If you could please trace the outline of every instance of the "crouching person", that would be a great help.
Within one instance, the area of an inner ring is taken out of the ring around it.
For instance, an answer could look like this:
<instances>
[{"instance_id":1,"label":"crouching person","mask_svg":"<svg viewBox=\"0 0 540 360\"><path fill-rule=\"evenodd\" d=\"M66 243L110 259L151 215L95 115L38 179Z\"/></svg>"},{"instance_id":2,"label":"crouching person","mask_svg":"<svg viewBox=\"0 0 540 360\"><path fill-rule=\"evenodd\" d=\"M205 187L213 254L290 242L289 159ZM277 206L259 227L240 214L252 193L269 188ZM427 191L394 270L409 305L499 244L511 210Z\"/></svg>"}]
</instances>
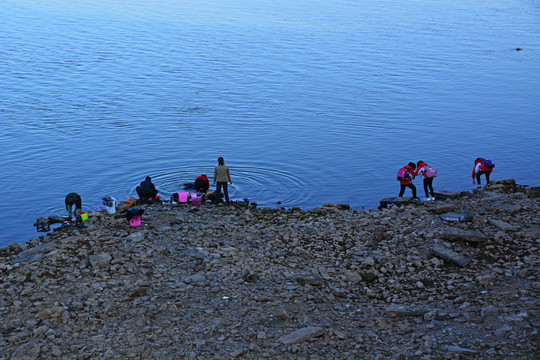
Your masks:
<instances>
[{"instance_id":1,"label":"crouching person","mask_svg":"<svg viewBox=\"0 0 540 360\"><path fill-rule=\"evenodd\" d=\"M151 180L151 176L147 176L145 180L144 181L140 183L140 185L136 187L136 191L138 195L140 200L150 200L155 201L158 193L158 191L155 187Z\"/></svg>"}]
</instances>

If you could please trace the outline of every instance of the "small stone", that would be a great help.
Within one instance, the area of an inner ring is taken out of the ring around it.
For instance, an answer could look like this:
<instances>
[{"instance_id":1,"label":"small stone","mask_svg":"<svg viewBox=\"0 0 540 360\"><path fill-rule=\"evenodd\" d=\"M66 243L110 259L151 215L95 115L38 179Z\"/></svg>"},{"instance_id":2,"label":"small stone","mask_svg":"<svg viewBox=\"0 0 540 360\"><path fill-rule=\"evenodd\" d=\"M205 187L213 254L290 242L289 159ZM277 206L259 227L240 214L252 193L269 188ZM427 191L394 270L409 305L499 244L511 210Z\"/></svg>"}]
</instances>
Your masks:
<instances>
[{"instance_id":1,"label":"small stone","mask_svg":"<svg viewBox=\"0 0 540 360\"><path fill-rule=\"evenodd\" d=\"M324 284L324 280L320 275L316 274L294 274L290 276L293 280L302 285L306 284L316 286L320 286Z\"/></svg>"},{"instance_id":2,"label":"small stone","mask_svg":"<svg viewBox=\"0 0 540 360\"><path fill-rule=\"evenodd\" d=\"M493 305L490 305L485 307L481 309L482 316L490 316L497 315L499 312L498 308Z\"/></svg>"},{"instance_id":3,"label":"small stone","mask_svg":"<svg viewBox=\"0 0 540 360\"><path fill-rule=\"evenodd\" d=\"M372 282L376 280L378 278L376 274L372 271L365 271L367 272L363 272L361 275L364 280L368 282Z\"/></svg>"},{"instance_id":4,"label":"small stone","mask_svg":"<svg viewBox=\"0 0 540 360\"><path fill-rule=\"evenodd\" d=\"M451 352L465 354L477 354L478 352L474 350L469 349L457 346L446 346L445 349L446 351Z\"/></svg>"},{"instance_id":5,"label":"small stone","mask_svg":"<svg viewBox=\"0 0 540 360\"><path fill-rule=\"evenodd\" d=\"M131 235L127 236L127 239L133 242L137 243L143 241L145 238L145 233L141 231L130 234Z\"/></svg>"},{"instance_id":6,"label":"small stone","mask_svg":"<svg viewBox=\"0 0 540 360\"><path fill-rule=\"evenodd\" d=\"M182 281L187 284L200 284L205 282L206 281L206 277L204 274L200 273L196 274L182 277Z\"/></svg>"},{"instance_id":7,"label":"small stone","mask_svg":"<svg viewBox=\"0 0 540 360\"><path fill-rule=\"evenodd\" d=\"M512 330L512 327L508 326L509 325L504 325L504 326L500 328L495 331L495 335L501 337L506 336L507 333Z\"/></svg>"},{"instance_id":8,"label":"small stone","mask_svg":"<svg viewBox=\"0 0 540 360\"><path fill-rule=\"evenodd\" d=\"M426 306L406 305L394 305L396 304L390 306L386 309L386 313L393 317L393 315L401 317L406 317L425 316L423 315L432 310Z\"/></svg>"},{"instance_id":9,"label":"small stone","mask_svg":"<svg viewBox=\"0 0 540 360\"><path fill-rule=\"evenodd\" d=\"M62 354L62 352L58 347L54 346L53 345L52 351L52 355L56 357L60 357Z\"/></svg>"},{"instance_id":10,"label":"small stone","mask_svg":"<svg viewBox=\"0 0 540 360\"><path fill-rule=\"evenodd\" d=\"M245 354L248 350L247 348L240 348L230 353L231 357L232 358L237 358Z\"/></svg>"},{"instance_id":11,"label":"small stone","mask_svg":"<svg viewBox=\"0 0 540 360\"><path fill-rule=\"evenodd\" d=\"M375 263L373 258L369 257L368 257L366 258L362 261L362 264L367 267L372 267Z\"/></svg>"},{"instance_id":12,"label":"small stone","mask_svg":"<svg viewBox=\"0 0 540 360\"><path fill-rule=\"evenodd\" d=\"M48 327L44 325L35 329L34 329L32 333L34 337L39 337L39 336L44 334L48 329Z\"/></svg>"},{"instance_id":13,"label":"small stone","mask_svg":"<svg viewBox=\"0 0 540 360\"><path fill-rule=\"evenodd\" d=\"M103 254L91 255L89 259L91 263L94 268L103 267L108 265L112 258L110 254L106 253L101 253Z\"/></svg>"},{"instance_id":14,"label":"small stone","mask_svg":"<svg viewBox=\"0 0 540 360\"><path fill-rule=\"evenodd\" d=\"M279 310L275 315L276 318L283 320L288 320L289 318L289 314L284 310Z\"/></svg>"}]
</instances>

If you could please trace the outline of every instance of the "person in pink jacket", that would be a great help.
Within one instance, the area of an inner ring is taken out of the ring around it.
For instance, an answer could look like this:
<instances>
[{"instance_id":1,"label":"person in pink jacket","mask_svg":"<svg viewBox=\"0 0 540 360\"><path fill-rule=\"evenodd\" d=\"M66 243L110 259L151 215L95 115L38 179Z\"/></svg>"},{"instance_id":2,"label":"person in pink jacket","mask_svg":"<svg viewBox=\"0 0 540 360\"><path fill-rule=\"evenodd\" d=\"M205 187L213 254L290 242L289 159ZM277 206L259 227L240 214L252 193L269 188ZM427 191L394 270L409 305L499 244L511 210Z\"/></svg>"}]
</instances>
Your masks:
<instances>
[{"instance_id":1,"label":"person in pink jacket","mask_svg":"<svg viewBox=\"0 0 540 360\"><path fill-rule=\"evenodd\" d=\"M415 176L419 175L423 176L423 184L426 197L426 200L429 201L435 200L434 192L432 183L434 178L437 174L436 170L421 160L417 162L417 168L415 172Z\"/></svg>"}]
</instances>

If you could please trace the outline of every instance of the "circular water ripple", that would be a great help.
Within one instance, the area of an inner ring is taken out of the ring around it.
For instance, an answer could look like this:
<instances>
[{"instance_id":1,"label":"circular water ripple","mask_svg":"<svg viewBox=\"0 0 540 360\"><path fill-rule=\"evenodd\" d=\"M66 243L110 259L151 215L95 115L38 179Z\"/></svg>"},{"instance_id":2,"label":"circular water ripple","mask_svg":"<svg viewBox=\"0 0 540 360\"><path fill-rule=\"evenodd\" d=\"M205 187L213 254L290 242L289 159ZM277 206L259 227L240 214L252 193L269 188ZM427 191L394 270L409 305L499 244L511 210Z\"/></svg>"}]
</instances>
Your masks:
<instances>
[{"instance_id":1,"label":"circular water ripple","mask_svg":"<svg viewBox=\"0 0 540 360\"><path fill-rule=\"evenodd\" d=\"M280 171L272 168L262 167L241 166L235 165L231 170L231 176L233 183L229 185L229 196L231 200L241 200L246 198L262 207L302 207L302 204L309 203L312 197L306 182L295 176L289 171ZM163 197L167 198L174 193L183 189L185 183L194 182L195 178L202 174L206 174L210 178L211 190L216 189L212 184L213 173L207 173L208 167L192 167L178 168L152 175L152 181ZM136 197L136 184L130 190L130 195Z\"/></svg>"},{"instance_id":2,"label":"circular water ripple","mask_svg":"<svg viewBox=\"0 0 540 360\"><path fill-rule=\"evenodd\" d=\"M308 186L307 182L293 174L298 173L299 169L276 170L275 168L236 165L230 169L233 184L229 184L229 195L231 200L242 200L247 197L251 202L256 202L259 207L275 208L282 207L311 207L316 201L312 186ZM205 174L209 177L211 186L209 190L215 190L212 181L213 172L208 172L208 166L186 166L178 167L151 174L152 180L164 200L168 200L173 193L184 189L184 184L192 182L201 174ZM96 187L83 187L79 190L83 200L83 211L91 212L102 206L101 197L106 196L106 192L96 191ZM31 211L28 219L33 219L43 216L64 216L68 214L63 204L63 197L59 197L50 206L42 206ZM132 184L128 192L123 195L119 191L115 191L111 194L120 202L132 197L137 198L136 187L145 178L147 173L130 174L127 183Z\"/></svg>"}]
</instances>

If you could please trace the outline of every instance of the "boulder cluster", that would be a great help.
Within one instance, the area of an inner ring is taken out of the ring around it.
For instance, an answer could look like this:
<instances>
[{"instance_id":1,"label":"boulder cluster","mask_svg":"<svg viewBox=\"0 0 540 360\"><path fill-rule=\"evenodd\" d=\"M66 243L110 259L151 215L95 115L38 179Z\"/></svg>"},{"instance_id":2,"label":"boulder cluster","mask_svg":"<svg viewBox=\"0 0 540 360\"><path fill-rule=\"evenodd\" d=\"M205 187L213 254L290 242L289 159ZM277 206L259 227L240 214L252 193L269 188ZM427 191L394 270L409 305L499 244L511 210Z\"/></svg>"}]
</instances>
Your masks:
<instances>
[{"instance_id":1,"label":"boulder cluster","mask_svg":"<svg viewBox=\"0 0 540 360\"><path fill-rule=\"evenodd\" d=\"M362 359L456 359L465 358L538 359L540 355L539 251L540 241L539 189L517 185L514 180L503 180L472 192L438 194L437 201L395 205L378 210L352 211L347 205L325 204L310 211L298 209L263 209L247 202L229 206L205 205L199 206L158 204L144 205L143 226L131 228L122 212L112 215L102 212L89 213L89 219L78 225L64 225L39 238L0 249L0 359L90 359L101 358L124 359Z\"/></svg>"}]
</instances>

